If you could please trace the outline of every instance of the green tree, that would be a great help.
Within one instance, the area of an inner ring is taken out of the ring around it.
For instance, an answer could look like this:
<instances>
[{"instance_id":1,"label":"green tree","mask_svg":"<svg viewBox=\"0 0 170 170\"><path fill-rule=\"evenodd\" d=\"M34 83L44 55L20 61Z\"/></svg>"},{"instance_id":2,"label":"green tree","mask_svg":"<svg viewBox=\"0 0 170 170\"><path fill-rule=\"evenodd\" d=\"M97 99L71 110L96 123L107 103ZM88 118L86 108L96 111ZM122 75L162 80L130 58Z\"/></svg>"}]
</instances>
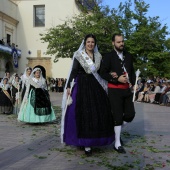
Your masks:
<instances>
[{"instance_id":1,"label":"green tree","mask_svg":"<svg viewBox=\"0 0 170 170\"><path fill-rule=\"evenodd\" d=\"M138 0L140 1L135 0L135 11L133 15L134 29L129 38L127 39L126 44L127 48L133 55L135 59L135 64L136 68L140 68L141 72L142 71L143 76L154 75L164 76L164 73L168 71L164 66L167 62L168 58L168 52L165 47L166 37L167 33L168 34L166 25L162 26L160 22L159 23L159 18L158 16L154 17L147 17L146 15L148 11L149 7L150 6L143 1L144 0Z\"/></svg>"},{"instance_id":2,"label":"green tree","mask_svg":"<svg viewBox=\"0 0 170 170\"><path fill-rule=\"evenodd\" d=\"M97 38L98 47L99 47L101 53L105 53L109 51L112 47L111 42L111 34L118 28L116 28L111 16L109 16L110 9L106 6L102 13L101 8L97 7L93 12L94 13L88 13L88 14L83 12L79 15L65 21L65 23L49 29L46 34L39 34L42 35L41 40L48 43L47 54L56 55L56 59L60 58L61 57L63 58L72 57L74 52L75 52L81 43L83 39L86 34L91 33L95 34Z\"/></svg>"},{"instance_id":3,"label":"green tree","mask_svg":"<svg viewBox=\"0 0 170 170\"><path fill-rule=\"evenodd\" d=\"M82 6L82 13L76 16L71 19L67 19L65 23L49 29L46 33L42 35L41 40L48 43L47 54L56 55L56 59L61 57L63 58L72 57L74 52L76 51L85 35L89 33L92 33L96 35L98 42L97 42L99 49L102 54L109 52L113 48L111 42L111 37L113 33L117 32L121 32L125 37L126 49L133 55L134 59L135 69L139 68L142 72L143 76L153 75L166 76L170 77L170 62L169 58L170 54L170 40L166 40L166 37L168 34L166 25L162 25L160 21L158 16L152 17L148 17L147 15L149 8L149 4L147 4L142 0L128 0L124 3L120 3L119 7L116 10L115 8L111 9L107 6L103 7L96 5L90 12Z\"/></svg>"},{"instance_id":4,"label":"green tree","mask_svg":"<svg viewBox=\"0 0 170 170\"><path fill-rule=\"evenodd\" d=\"M152 17L148 17L147 15L149 8L149 4L147 4L142 0L134 0L134 5L131 0L129 0L124 3L120 3L118 9L111 9L111 15L116 25L125 36L125 40L126 48L134 57L135 69L139 68L142 72L142 76L155 75L163 76L170 71L168 67L169 66L165 67L165 65L169 65L169 52L166 47L165 43L166 41L166 37L168 34L166 25L162 25L159 20L159 16ZM170 73L169 76L170 78Z\"/></svg>"}]
</instances>

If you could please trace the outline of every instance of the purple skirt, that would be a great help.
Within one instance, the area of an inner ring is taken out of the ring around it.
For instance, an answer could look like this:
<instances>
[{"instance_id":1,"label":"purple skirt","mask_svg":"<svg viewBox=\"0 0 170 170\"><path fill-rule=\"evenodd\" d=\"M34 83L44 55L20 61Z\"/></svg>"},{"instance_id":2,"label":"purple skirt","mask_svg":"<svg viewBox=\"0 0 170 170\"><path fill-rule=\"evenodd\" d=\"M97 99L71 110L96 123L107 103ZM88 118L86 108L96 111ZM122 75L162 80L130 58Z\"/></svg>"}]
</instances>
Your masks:
<instances>
[{"instance_id":1,"label":"purple skirt","mask_svg":"<svg viewBox=\"0 0 170 170\"><path fill-rule=\"evenodd\" d=\"M78 138L77 135L76 117L76 98L78 87L77 79L76 79L74 87L72 91L72 96L73 102L67 109L66 115L65 117L64 134L64 141L67 145L80 146L88 147L95 146L99 146L110 145L114 140L114 133L113 135L109 137L97 138Z\"/></svg>"}]
</instances>

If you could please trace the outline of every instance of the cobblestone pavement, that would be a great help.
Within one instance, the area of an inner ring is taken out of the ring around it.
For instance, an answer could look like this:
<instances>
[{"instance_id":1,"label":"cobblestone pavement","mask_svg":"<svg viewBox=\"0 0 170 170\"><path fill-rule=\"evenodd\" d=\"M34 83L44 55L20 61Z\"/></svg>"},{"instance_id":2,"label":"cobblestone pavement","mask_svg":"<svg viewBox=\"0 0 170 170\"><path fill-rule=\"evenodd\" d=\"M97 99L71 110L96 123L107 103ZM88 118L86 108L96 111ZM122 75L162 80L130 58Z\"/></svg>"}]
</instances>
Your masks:
<instances>
[{"instance_id":1,"label":"cobblestone pavement","mask_svg":"<svg viewBox=\"0 0 170 170\"><path fill-rule=\"evenodd\" d=\"M54 123L34 125L22 123L17 121L17 115L6 115L0 114L0 170L157 170L161 169L166 170L170 170L170 107L162 106L151 104L135 103L136 112L136 116L133 122L129 124L124 128L122 138L125 144L126 154L118 154L113 149L113 145L97 148L93 148L93 157L86 157L83 151L77 148L64 145L60 143L60 126L61 108L60 110L62 94L52 92L51 95L51 101L54 107L58 119Z\"/></svg>"}]
</instances>

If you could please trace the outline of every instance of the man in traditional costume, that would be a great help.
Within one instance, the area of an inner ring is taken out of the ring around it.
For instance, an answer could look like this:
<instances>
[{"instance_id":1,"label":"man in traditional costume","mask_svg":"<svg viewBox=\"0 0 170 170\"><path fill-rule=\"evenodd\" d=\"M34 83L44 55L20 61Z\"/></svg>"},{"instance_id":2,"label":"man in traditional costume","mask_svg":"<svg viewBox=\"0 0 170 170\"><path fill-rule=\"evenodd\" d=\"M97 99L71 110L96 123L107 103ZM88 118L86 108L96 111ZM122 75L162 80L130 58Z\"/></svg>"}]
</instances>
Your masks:
<instances>
[{"instance_id":1,"label":"man in traditional costume","mask_svg":"<svg viewBox=\"0 0 170 170\"><path fill-rule=\"evenodd\" d=\"M130 87L134 85L135 83L135 76L132 57L128 52L124 50L124 39L122 35L120 34L114 34L112 38L112 43L114 47L114 49L109 53L104 56L101 66L100 74L102 78L108 81L108 95L110 100L112 111L114 118L114 122L115 140L115 144L114 148L117 152L122 153L126 153L126 152L122 144L120 136L122 127L124 125L128 122L130 122L134 119L135 115L135 111L133 101L132 103L133 95L130 88ZM117 76L115 78L114 72L116 72Z\"/></svg>"}]
</instances>

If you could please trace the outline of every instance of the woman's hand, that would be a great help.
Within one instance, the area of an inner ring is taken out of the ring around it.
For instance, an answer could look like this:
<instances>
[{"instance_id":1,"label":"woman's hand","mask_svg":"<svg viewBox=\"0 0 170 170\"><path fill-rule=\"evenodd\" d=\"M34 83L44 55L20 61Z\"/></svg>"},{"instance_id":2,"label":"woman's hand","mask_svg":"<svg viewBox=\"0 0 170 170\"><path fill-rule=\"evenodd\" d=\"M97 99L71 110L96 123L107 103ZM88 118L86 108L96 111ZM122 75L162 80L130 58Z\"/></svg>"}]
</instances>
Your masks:
<instances>
[{"instance_id":1,"label":"woman's hand","mask_svg":"<svg viewBox=\"0 0 170 170\"><path fill-rule=\"evenodd\" d=\"M70 88L67 88L67 96L71 95L70 94Z\"/></svg>"},{"instance_id":2,"label":"woman's hand","mask_svg":"<svg viewBox=\"0 0 170 170\"><path fill-rule=\"evenodd\" d=\"M112 72L110 73L113 78L117 78L118 76L116 72Z\"/></svg>"}]
</instances>

